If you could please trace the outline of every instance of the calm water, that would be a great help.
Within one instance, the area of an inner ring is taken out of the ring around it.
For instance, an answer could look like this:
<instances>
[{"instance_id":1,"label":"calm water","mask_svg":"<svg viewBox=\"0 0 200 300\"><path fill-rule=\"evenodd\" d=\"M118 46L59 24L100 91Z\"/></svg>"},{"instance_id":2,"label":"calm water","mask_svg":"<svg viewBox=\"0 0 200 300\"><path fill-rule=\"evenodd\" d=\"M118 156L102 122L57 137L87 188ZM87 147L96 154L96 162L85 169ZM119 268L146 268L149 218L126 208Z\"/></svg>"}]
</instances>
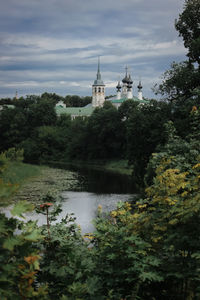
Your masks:
<instances>
[{"instance_id":1,"label":"calm water","mask_svg":"<svg viewBox=\"0 0 200 300\"><path fill-rule=\"evenodd\" d=\"M91 232L94 230L92 222L96 215L98 205L101 205L104 212L107 212L115 208L117 203L120 201L124 202L133 200L135 196L134 189L130 179L126 176L117 175L112 173L108 173L103 171L99 171L86 169L82 169L78 171L78 176L80 183L81 191L66 191L61 194L63 199L62 204L62 212L59 216L57 221L58 221L67 214L74 213L76 220L77 224L81 225L82 233ZM27 219L38 220L38 225L46 224L46 220L45 216L32 213L26 215ZM8 210L5 214L9 215Z\"/></svg>"},{"instance_id":2,"label":"calm water","mask_svg":"<svg viewBox=\"0 0 200 300\"><path fill-rule=\"evenodd\" d=\"M68 164L64 167L62 166L63 168L68 170L77 172L79 180L81 190L84 191L100 194L129 194L136 193L136 189L132 180L130 176L118 174L111 172L110 172L103 170L97 170L90 167L82 166L77 166ZM56 164L55 167L59 167Z\"/></svg>"}]
</instances>

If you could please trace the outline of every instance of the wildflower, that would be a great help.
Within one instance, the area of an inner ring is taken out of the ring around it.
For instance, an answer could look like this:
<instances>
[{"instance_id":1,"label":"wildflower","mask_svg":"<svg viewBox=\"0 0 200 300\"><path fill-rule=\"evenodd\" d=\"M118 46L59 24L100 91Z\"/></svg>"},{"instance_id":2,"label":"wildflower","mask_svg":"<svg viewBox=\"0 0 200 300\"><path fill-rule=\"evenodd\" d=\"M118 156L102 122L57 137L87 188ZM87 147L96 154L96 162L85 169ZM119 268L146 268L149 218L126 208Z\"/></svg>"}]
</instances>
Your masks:
<instances>
[{"instance_id":1,"label":"wildflower","mask_svg":"<svg viewBox=\"0 0 200 300\"><path fill-rule=\"evenodd\" d=\"M114 218L118 215L117 211L113 211L109 214Z\"/></svg>"},{"instance_id":2,"label":"wildflower","mask_svg":"<svg viewBox=\"0 0 200 300\"><path fill-rule=\"evenodd\" d=\"M84 238L91 240L94 238L94 235L90 233L88 233L84 235Z\"/></svg>"},{"instance_id":3,"label":"wildflower","mask_svg":"<svg viewBox=\"0 0 200 300\"><path fill-rule=\"evenodd\" d=\"M124 210L121 210L117 213L120 215L125 215L126 214L126 210L122 209Z\"/></svg>"},{"instance_id":4,"label":"wildflower","mask_svg":"<svg viewBox=\"0 0 200 300\"><path fill-rule=\"evenodd\" d=\"M37 260L40 258L37 256L27 256L29 257L24 257L24 259L28 264L32 264Z\"/></svg>"},{"instance_id":5,"label":"wildflower","mask_svg":"<svg viewBox=\"0 0 200 300\"><path fill-rule=\"evenodd\" d=\"M125 202L125 207L127 210L131 210L131 204L129 202Z\"/></svg>"},{"instance_id":6,"label":"wildflower","mask_svg":"<svg viewBox=\"0 0 200 300\"><path fill-rule=\"evenodd\" d=\"M40 205L40 208L43 209L47 208L53 205L52 203L44 203Z\"/></svg>"},{"instance_id":7,"label":"wildflower","mask_svg":"<svg viewBox=\"0 0 200 300\"><path fill-rule=\"evenodd\" d=\"M197 107L195 106L192 107L192 112L196 112L197 111Z\"/></svg>"},{"instance_id":8,"label":"wildflower","mask_svg":"<svg viewBox=\"0 0 200 300\"><path fill-rule=\"evenodd\" d=\"M98 205L98 210L102 210L102 205Z\"/></svg>"}]
</instances>

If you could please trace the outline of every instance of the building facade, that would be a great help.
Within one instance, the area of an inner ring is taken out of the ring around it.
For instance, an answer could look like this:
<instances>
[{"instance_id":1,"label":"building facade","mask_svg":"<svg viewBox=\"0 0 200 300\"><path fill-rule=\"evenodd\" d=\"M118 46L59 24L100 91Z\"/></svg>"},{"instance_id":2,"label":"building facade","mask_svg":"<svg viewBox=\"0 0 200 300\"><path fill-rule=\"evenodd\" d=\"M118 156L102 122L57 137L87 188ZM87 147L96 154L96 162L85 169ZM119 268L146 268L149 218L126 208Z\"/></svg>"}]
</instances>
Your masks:
<instances>
[{"instance_id":1,"label":"building facade","mask_svg":"<svg viewBox=\"0 0 200 300\"><path fill-rule=\"evenodd\" d=\"M100 67L100 59L98 59L98 67L96 79L94 82L94 84L92 86L92 107L102 107L104 102L105 102L105 85L101 78Z\"/></svg>"},{"instance_id":2,"label":"building facade","mask_svg":"<svg viewBox=\"0 0 200 300\"><path fill-rule=\"evenodd\" d=\"M95 108L102 107L105 101L110 101L117 109L124 101L129 100L137 101L142 104L150 102L143 98L141 80L137 86L138 90L138 95L136 96L133 95L133 81L130 73L127 66L125 69L125 75L121 83L119 80L116 87L116 96L112 97L108 99L105 99L105 92L106 86L103 81L101 76L100 67L100 60L98 57L98 65L96 77L92 86L92 103L84 107L66 107L63 103L59 102L56 106L56 111L58 115L63 114L67 114L71 115L72 120L77 117L81 117L85 118L91 115Z\"/></svg>"}]
</instances>

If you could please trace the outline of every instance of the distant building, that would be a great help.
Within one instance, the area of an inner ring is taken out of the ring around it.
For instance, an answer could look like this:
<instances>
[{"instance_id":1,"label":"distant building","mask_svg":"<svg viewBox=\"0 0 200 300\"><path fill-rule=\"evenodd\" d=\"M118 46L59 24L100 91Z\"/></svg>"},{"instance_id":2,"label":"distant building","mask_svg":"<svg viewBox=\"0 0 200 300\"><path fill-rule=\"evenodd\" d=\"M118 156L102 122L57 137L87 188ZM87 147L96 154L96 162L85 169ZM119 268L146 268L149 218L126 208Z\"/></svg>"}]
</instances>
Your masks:
<instances>
[{"instance_id":1,"label":"distant building","mask_svg":"<svg viewBox=\"0 0 200 300\"><path fill-rule=\"evenodd\" d=\"M100 59L98 59L98 64L97 77L92 86L92 107L102 107L104 102L105 102L105 85L101 78L100 67Z\"/></svg>"},{"instance_id":2,"label":"distant building","mask_svg":"<svg viewBox=\"0 0 200 300\"><path fill-rule=\"evenodd\" d=\"M66 104L61 100L56 104L56 107L59 107L66 108Z\"/></svg>"},{"instance_id":3,"label":"distant building","mask_svg":"<svg viewBox=\"0 0 200 300\"><path fill-rule=\"evenodd\" d=\"M100 68L100 59L98 59L98 65L96 78L92 86L92 103L87 105L84 107L68 107L60 100L56 105L56 111L58 115L67 114L71 115L72 120L77 117L86 117L90 116L96 107L102 107L105 101L109 101L117 108L125 101L129 99L135 101L137 101L142 104L150 102L143 98L141 80L137 86L138 90L138 95L136 96L133 95L133 81L127 67L126 68L125 76L122 81L122 83L118 82L117 87L116 85L117 92L116 96L110 98L106 100L105 97L105 89L106 87L101 77Z\"/></svg>"}]
</instances>

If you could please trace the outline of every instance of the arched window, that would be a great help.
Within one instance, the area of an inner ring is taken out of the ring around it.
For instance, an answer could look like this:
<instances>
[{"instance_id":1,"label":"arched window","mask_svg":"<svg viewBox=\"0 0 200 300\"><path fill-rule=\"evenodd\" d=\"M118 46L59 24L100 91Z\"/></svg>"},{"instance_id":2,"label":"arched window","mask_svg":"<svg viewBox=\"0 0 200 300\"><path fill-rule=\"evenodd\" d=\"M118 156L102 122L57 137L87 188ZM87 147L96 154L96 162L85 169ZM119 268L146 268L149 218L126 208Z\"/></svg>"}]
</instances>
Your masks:
<instances>
[{"instance_id":1,"label":"arched window","mask_svg":"<svg viewBox=\"0 0 200 300\"><path fill-rule=\"evenodd\" d=\"M101 88L99 86L98 92L101 92Z\"/></svg>"},{"instance_id":2,"label":"arched window","mask_svg":"<svg viewBox=\"0 0 200 300\"><path fill-rule=\"evenodd\" d=\"M95 94L97 92L97 88L95 86Z\"/></svg>"}]
</instances>

